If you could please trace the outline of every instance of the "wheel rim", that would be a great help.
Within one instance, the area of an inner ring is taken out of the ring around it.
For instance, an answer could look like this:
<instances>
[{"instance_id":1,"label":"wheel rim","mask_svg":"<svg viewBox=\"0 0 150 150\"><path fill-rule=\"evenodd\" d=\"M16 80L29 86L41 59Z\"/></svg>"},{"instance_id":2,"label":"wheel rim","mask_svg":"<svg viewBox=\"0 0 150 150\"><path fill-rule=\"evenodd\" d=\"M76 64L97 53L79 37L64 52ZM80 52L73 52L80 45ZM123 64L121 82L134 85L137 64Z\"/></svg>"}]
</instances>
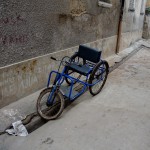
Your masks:
<instances>
[{"instance_id":1,"label":"wheel rim","mask_svg":"<svg viewBox=\"0 0 150 150\"><path fill-rule=\"evenodd\" d=\"M105 82L107 75L106 68L107 70L106 65L101 64L99 68L95 73L95 74L93 78L92 84L98 80L99 80L101 81L91 87L92 92L95 94L97 94L102 88Z\"/></svg>"},{"instance_id":2,"label":"wheel rim","mask_svg":"<svg viewBox=\"0 0 150 150\"><path fill-rule=\"evenodd\" d=\"M47 92L43 94L41 95L40 95L38 103L38 111L41 117L48 120L53 119L55 119L60 113L63 106L62 105L61 99L59 94L58 93L53 96L54 100L53 104L51 105L47 105L47 100L49 96L49 95L51 92L51 90L47 90L49 91L45 91Z\"/></svg>"}]
</instances>

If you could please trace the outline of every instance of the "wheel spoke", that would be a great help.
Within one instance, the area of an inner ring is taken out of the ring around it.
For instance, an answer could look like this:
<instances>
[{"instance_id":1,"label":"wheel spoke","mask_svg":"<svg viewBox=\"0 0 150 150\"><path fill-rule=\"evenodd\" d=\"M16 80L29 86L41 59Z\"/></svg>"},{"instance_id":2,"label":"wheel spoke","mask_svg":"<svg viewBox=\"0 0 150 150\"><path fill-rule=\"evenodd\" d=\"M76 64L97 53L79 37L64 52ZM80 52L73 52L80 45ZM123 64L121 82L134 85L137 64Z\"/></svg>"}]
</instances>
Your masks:
<instances>
[{"instance_id":1,"label":"wheel spoke","mask_svg":"<svg viewBox=\"0 0 150 150\"><path fill-rule=\"evenodd\" d=\"M91 94L94 95L98 94L100 92L104 85L106 81L108 73L108 66L105 61L104 63L102 62L100 62L94 69L90 77L89 82L91 84L96 84L90 87L89 88Z\"/></svg>"},{"instance_id":2,"label":"wheel spoke","mask_svg":"<svg viewBox=\"0 0 150 150\"><path fill-rule=\"evenodd\" d=\"M51 92L52 88L49 88L47 89L42 92L41 93L38 99L37 104L37 110L40 116L45 119L48 120L54 119L58 117L62 112L64 107L64 99L62 95L58 92L57 91L53 97L52 97L54 100L52 104L48 105L47 102L49 96Z\"/></svg>"}]
</instances>

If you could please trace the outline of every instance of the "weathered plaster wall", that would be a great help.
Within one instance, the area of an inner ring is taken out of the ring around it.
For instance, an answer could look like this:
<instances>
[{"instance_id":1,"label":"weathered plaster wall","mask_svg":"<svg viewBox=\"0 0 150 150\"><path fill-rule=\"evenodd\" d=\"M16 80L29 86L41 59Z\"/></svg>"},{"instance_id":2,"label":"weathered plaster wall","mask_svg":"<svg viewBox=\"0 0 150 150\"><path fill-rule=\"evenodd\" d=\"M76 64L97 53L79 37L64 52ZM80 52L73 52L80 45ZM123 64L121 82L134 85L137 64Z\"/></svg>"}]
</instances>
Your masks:
<instances>
[{"instance_id":1,"label":"weathered plaster wall","mask_svg":"<svg viewBox=\"0 0 150 150\"><path fill-rule=\"evenodd\" d=\"M143 27L144 18L144 14L141 14L142 0L136 0L135 3L135 11L132 11L134 12L128 10L129 8L129 2L131 1L127 0L125 2L125 4L123 17L122 30L122 34L120 47L120 51L131 45L133 43L139 39L143 38L142 37ZM145 0L144 6L146 5L146 1Z\"/></svg>"},{"instance_id":2,"label":"weathered plaster wall","mask_svg":"<svg viewBox=\"0 0 150 150\"><path fill-rule=\"evenodd\" d=\"M58 63L55 62L50 59L50 56L56 57L61 59L64 56L69 56L71 55L78 50L78 46L76 46L65 50L49 54L44 56L38 57L28 60L9 66L1 68L0 69L0 108L13 102L34 92L45 87L46 87L46 83L48 78L49 72L58 68ZM102 49L105 49L102 54L103 59L104 58L114 54L115 47L116 47L114 43L116 43L116 36L111 36L113 37L106 38L89 43L85 44L90 47L97 48L102 47Z\"/></svg>"},{"instance_id":3,"label":"weathered plaster wall","mask_svg":"<svg viewBox=\"0 0 150 150\"><path fill-rule=\"evenodd\" d=\"M143 33L143 38L148 39L150 38L150 15L149 11L146 11L144 20ZM146 7L147 9L150 8L150 0L147 0Z\"/></svg>"},{"instance_id":4,"label":"weathered plaster wall","mask_svg":"<svg viewBox=\"0 0 150 150\"><path fill-rule=\"evenodd\" d=\"M142 30L137 30L135 31L130 32L122 33L120 47L120 51L121 51L127 48L128 47L130 47L128 46L132 44L139 39L141 39L142 35Z\"/></svg>"},{"instance_id":5,"label":"weathered plaster wall","mask_svg":"<svg viewBox=\"0 0 150 150\"><path fill-rule=\"evenodd\" d=\"M146 7L150 7L150 0L147 0Z\"/></svg>"},{"instance_id":6,"label":"weathered plaster wall","mask_svg":"<svg viewBox=\"0 0 150 150\"><path fill-rule=\"evenodd\" d=\"M115 0L112 0L113 8L109 9L101 8L97 6L97 0L92 1L88 0L38 0L19 0L21 1L13 0L1 0L0 7L0 49L1 53L0 58L0 67L4 66L38 56L62 50L66 48L78 45L82 43L86 43L94 41L103 38L115 35L117 34L117 27L119 15L119 2ZM92 4L92 10L90 7Z\"/></svg>"},{"instance_id":7,"label":"weathered plaster wall","mask_svg":"<svg viewBox=\"0 0 150 150\"><path fill-rule=\"evenodd\" d=\"M21 1L13 0L1 0L0 7L0 53L1 51L0 60L0 108L8 104L32 93L46 86L47 77L50 71L57 68L57 64L49 59L51 55L61 58L66 55L70 55L78 49L77 45L85 43L87 45L91 47L103 50L103 58L107 57L115 53L120 6L120 1L112 0L113 7L111 9L101 8L97 7L97 0L46 0L41 1L39 0L19 0ZM121 40L121 50L127 47L134 41L141 38L141 31L142 23L138 20L142 20L142 16L134 16L136 22L132 22L133 16L126 11L123 26L123 32Z\"/></svg>"},{"instance_id":8,"label":"weathered plaster wall","mask_svg":"<svg viewBox=\"0 0 150 150\"><path fill-rule=\"evenodd\" d=\"M143 30L143 38L148 39L150 38L150 15L145 15L144 25Z\"/></svg>"},{"instance_id":9,"label":"weathered plaster wall","mask_svg":"<svg viewBox=\"0 0 150 150\"><path fill-rule=\"evenodd\" d=\"M144 0L136 0L135 3L135 10L136 11L132 12L128 10L129 6L129 2L131 1L127 0L125 1L125 5L123 19L123 26L122 30L123 34L125 32L131 32L137 30L142 30L143 28L144 14L140 15L142 14L139 12L141 12L142 2Z\"/></svg>"}]
</instances>

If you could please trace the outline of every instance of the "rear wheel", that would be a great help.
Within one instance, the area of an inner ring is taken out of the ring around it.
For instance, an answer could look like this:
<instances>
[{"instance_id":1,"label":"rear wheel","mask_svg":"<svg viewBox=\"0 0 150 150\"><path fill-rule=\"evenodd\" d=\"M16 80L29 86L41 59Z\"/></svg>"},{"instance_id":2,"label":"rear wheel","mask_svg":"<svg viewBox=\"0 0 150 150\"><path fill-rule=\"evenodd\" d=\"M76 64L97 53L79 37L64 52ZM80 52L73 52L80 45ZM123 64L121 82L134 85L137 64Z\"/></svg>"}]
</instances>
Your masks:
<instances>
[{"instance_id":1,"label":"rear wheel","mask_svg":"<svg viewBox=\"0 0 150 150\"><path fill-rule=\"evenodd\" d=\"M99 79L99 82L98 83L94 85L89 87L89 89L90 93L94 96L98 94L102 89L107 79L107 78L109 71L109 66L107 62L106 61L102 61L98 63L94 68L90 76L89 80L89 84L93 84L97 82Z\"/></svg>"},{"instance_id":2,"label":"rear wheel","mask_svg":"<svg viewBox=\"0 0 150 150\"><path fill-rule=\"evenodd\" d=\"M53 97L52 95L53 103L54 104L48 105L47 100L48 102L48 98L52 90L52 88L48 88L44 90L40 93L40 94L37 101L37 110L39 115L44 119L48 120L52 120L58 118L61 114L64 108L64 99L62 94L58 91L54 92L54 93Z\"/></svg>"}]
</instances>

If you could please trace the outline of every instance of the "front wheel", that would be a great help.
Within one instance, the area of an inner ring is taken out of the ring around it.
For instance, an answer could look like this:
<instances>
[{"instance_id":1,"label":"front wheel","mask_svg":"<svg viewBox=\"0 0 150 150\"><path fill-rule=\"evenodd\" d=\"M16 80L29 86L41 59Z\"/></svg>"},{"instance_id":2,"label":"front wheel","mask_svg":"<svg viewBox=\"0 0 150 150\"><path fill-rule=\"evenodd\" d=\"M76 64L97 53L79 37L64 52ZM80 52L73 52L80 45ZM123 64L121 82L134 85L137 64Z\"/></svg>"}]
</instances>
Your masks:
<instances>
[{"instance_id":1,"label":"front wheel","mask_svg":"<svg viewBox=\"0 0 150 150\"><path fill-rule=\"evenodd\" d=\"M50 105L48 105L47 100L48 102L48 98L52 90L52 88L48 88L44 90L40 93L40 94L37 101L37 111L40 116L44 119L47 120L51 120L55 119L59 117L63 111L64 107L64 100L63 96L58 90L54 92L53 97L52 95L53 103Z\"/></svg>"},{"instance_id":2,"label":"front wheel","mask_svg":"<svg viewBox=\"0 0 150 150\"><path fill-rule=\"evenodd\" d=\"M89 87L89 89L90 93L94 96L98 94L102 89L107 79L107 78L109 71L109 66L107 62L108 61L102 61L98 63L94 68L90 76L89 80L89 84L92 84L97 83L94 85Z\"/></svg>"}]
</instances>

